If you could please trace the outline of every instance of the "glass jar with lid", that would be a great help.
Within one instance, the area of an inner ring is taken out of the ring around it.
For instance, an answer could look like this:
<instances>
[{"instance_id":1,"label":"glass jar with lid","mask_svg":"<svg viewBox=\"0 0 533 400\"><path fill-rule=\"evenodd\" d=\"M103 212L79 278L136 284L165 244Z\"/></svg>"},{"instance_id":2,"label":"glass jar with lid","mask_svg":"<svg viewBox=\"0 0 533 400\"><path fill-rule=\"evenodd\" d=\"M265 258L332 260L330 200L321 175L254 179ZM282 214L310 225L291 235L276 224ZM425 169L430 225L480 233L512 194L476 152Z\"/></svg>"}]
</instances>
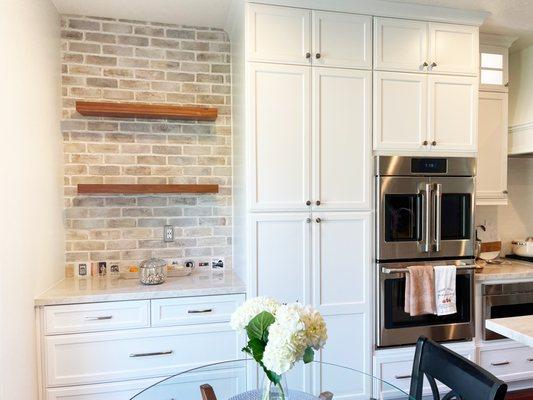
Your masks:
<instances>
[{"instance_id":1,"label":"glass jar with lid","mask_svg":"<svg viewBox=\"0 0 533 400\"><path fill-rule=\"evenodd\" d=\"M165 282L167 275L167 264L165 260L157 258L150 258L150 259L142 261L140 265L139 272L140 282L146 285L156 285Z\"/></svg>"}]
</instances>

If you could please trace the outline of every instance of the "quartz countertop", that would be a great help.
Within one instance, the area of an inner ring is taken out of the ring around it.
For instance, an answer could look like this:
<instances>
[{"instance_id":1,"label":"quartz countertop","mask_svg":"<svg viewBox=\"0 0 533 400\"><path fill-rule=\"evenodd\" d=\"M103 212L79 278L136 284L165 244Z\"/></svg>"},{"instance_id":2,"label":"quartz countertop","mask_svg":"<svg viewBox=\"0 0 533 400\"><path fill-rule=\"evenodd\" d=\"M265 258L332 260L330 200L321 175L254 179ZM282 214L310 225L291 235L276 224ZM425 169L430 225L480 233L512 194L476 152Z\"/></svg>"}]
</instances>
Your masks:
<instances>
[{"instance_id":1,"label":"quartz countertop","mask_svg":"<svg viewBox=\"0 0 533 400\"><path fill-rule=\"evenodd\" d=\"M110 277L66 278L35 298L35 306L42 306L64 304L72 304L111 301L136 300L162 298L246 293L246 286L232 270L218 271L202 271L197 269L191 275L183 277L168 277L165 283L158 285L142 285L138 279L127 279L119 277Z\"/></svg>"},{"instance_id":2,"label":"quartz countertop","mask_svg":"<svg viewBox=\"0 0 533 400\"><path fill-rule=\"evenodd\" d=\"M511 260L511 264L494 265L488 264L481 270L476 271L476 281L492 281L505 280L526 279L533 280L533 263L522 261Z\"/></svg>"},{"instance_id":3,"label":"quartz countertop","mask_svg":"<svg viewBox=\"0 0 533 400\"><path fill-rule=\"evenodd\" d=\"M533 347L533 315L528 315L524 316L512 317L507 318L491 319L486 320L486 327L491 330L523 344Z\"/></svg>"}]
</instances>

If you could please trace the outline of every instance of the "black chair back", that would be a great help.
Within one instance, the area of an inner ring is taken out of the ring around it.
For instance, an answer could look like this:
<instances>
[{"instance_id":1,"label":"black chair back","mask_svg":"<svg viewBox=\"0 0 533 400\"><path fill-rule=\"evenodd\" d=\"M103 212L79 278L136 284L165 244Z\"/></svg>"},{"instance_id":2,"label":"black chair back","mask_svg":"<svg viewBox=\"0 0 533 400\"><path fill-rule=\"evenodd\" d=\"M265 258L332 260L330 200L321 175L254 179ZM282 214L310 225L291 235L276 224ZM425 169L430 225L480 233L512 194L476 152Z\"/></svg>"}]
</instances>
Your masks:
<instances>
[{"instance_id":1,"label":"black chair back","mask_svg":"<svg viewBox=\"0 0 533 400\"><path fill-rule=\"evenodd\" d=\"M440 396L436 381L441 382L452 390L444 396L441 400L449 400L454 398L458 400L503 400L507 391L507 385L490 373L469 360L439 344L422 336L417 341L412 373L410 391L411 399L421 400L424 381L424 375L429 382L434 400L440 400Z\"/></svg>"}]
</instances>

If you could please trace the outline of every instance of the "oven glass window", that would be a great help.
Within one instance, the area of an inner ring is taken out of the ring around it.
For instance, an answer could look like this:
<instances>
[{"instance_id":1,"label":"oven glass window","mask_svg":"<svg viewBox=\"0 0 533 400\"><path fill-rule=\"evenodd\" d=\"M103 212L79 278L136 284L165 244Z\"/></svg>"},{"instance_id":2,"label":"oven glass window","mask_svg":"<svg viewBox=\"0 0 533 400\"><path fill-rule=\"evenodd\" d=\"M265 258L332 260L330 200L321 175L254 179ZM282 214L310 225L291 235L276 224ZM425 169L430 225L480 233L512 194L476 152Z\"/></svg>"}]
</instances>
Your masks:
<instances>
[{"instance_id":1,"label":"oven glass window","mask_svg":"<svg viewBox=\"0 0 533 400\"><path fill-rule=\"evenodd\" d=\"M470 321L471 279L469 274L458 274L456 280L456 291L457 313L444 316L431 315L411 316L404 311L405 299L405 278L391 279L384 280L384 302L385 328L389 329L413 327L455 323L464 323Z\"/></svg>"},{"instance_id":2,"label":"oven glass window","mask_svg":"<svg viewBox=\"0 0 533 400\"><path fill-rule=\"evenodd\" d=\"M442 240L455 240L470 239L471 225L471 194L463 194L445 193L442 194L441 231Z\"/></svg>"},{"instance_id":3,"label":"oven glass window","mask_svg":"<svg viewBox=\"0 0 533 400\"><path fill-rule=\"evenodd\" d=\"M417 194L389 194L385 196L384 208L385 220L385 228L384 230L386 242L415 241L421 240L421 195Z\"/></svg>"}]
</instances>

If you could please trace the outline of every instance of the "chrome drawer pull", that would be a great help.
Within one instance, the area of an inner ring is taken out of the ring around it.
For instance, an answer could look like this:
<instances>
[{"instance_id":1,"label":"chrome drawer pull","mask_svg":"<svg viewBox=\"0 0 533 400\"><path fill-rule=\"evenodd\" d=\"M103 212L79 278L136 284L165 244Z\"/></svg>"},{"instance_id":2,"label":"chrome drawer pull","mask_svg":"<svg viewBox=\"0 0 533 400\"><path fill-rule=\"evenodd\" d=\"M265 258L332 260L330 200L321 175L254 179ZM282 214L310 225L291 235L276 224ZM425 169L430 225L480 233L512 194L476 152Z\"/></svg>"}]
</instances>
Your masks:
<instances>
[{"instance_id":1,"label":"chrome drawer pull","mask_svg":"<svg viewBox=\"0 0 533 400\"><path fill-rule=\"evenodd\" d=\"M187 313L190 314L196 314L209 313L213 312L213 309L209 308L210 309L196 310L188 310Z\"/></svg>"},{"instance_id":2,"label":"chrome drawer pull","mask_svg":"<svg viewBox=\"0 0 533 400\"><path fill-rule=\"evenodd\" d=\"M508 365L511 363L508 361L505 361L501 362L491 363L492 366L499 366Z\"/></svg>"},{"instance_id":3,"label":"chrome drawer pull","mask_svg":"<svg viewBox=\"0 0 533 400\"><path fill-rule=\"evenodd\" d=\"M93 321L108 320L112 319L113 317L112 315L109 315L105 316L101 316L91 317L87 316L86 315L85 320L89 321Z\"/></svg>"},{"instance_id":4,"label":"chrome drawer pull","mask_svg":"<svg viewBox=\"0 0 533 400\"><path fill-rule=\"evenodd\" d=\"M145 357L155 356L168 355L173 354L173 350L169 350L167 351L156 352L144 353L136 353L130 354L129 358L130 357L132 358Z\"/></svg>"},{"instance_id":5,"label":"chrome drawer pull","mask_svg":"<svg viewBox=\"0 0 533 400\"><path fill-rule=\"evenodd\" d=\"M412 375L395 375L394 378L397 379L406 379L411 378Z\"/></svg>"}]
</instances>

